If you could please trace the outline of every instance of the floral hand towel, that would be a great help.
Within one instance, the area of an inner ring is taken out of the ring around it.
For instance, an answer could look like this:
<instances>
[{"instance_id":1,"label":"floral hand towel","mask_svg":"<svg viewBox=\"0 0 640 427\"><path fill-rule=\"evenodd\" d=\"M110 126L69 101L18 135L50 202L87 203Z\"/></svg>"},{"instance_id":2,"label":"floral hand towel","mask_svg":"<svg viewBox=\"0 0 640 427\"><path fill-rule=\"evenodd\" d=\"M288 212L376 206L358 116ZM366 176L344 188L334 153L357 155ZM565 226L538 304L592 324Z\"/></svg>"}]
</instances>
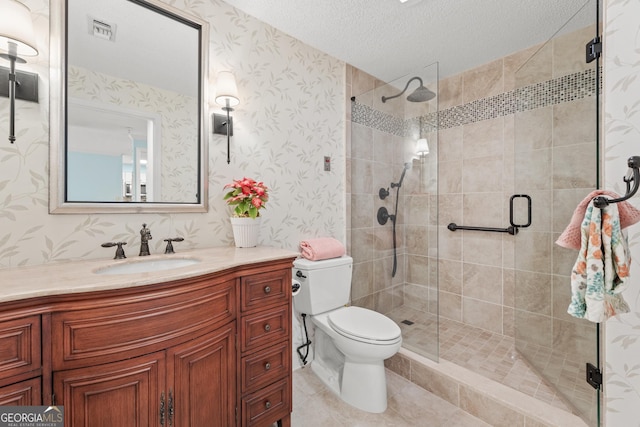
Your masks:
<instances>
[{"instance_id":1,"label":"floral hand towel","mask_svg":"<svg viewBox=\"0 0 640 427\"><path fill-rule=\"evenodd\" d=\"M584 219L581 225L581 245L578 257L572 271L571 279L572 299L567 311L571 315L578 318L584 318L593 322L602 322L615 315L630 312L629 307L620 293L626 288L631 260L626 235L622 233L617 204L612 204L602 209L596 208L591 201L587 207Z\"/></svg>"}]
</instances>

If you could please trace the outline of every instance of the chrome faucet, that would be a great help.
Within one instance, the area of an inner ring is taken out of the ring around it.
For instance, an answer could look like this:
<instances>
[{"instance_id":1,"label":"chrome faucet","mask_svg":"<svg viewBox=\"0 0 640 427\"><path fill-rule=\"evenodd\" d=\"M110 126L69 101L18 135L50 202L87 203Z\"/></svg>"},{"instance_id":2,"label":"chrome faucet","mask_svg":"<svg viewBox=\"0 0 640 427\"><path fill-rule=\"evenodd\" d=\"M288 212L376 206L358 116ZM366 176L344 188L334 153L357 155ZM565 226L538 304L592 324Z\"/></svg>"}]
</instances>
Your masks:
<instances>
[{"instance_id":1,"label":"chrome faucet","mask_svg":"<svg viewBox=\"0 0 640 427\"><path fill-rule=\"evenodd\" d=\"M150 229L147 228L147 224L143 223L142 226L143 227L140 231L141 238L140 251L139 256L146 256L150 255L148 241L152 239L152 235L151 234Z\"/></svg>"}]
</instances>

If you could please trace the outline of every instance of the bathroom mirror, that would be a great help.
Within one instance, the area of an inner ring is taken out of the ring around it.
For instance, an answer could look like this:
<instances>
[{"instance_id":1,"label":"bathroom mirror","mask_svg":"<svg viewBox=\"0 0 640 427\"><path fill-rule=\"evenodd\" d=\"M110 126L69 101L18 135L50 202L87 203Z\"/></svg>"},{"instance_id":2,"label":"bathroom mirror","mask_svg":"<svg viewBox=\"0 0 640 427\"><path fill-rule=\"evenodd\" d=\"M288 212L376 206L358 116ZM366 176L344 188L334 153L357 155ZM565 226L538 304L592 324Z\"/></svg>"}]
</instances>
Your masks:
<instances>
[{"instance_id":1,"label":"bathroom mirror","mask_svg":"<svg viewBox=\"0 0 640 427\"><path fill-rule=\"evenodd\" d=\"M51 4L51 74L50 213L203 212L207 210L207 104L208 24L196 17L157 0L53 0Z\"/></svg>"}]
</instances>

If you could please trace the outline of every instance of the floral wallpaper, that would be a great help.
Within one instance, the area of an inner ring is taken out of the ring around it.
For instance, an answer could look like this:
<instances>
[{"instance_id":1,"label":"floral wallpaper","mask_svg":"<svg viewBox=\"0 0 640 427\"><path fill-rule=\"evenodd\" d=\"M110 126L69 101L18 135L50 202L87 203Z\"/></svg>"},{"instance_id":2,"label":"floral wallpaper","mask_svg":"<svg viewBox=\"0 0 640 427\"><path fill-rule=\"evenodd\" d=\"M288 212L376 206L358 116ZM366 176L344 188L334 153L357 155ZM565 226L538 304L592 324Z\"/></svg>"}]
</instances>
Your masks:
<instances>
[{"instance_id":1,"label":"floral wallpaper","mask_svg":"<svg viewBox=\"0 0 640 427\"><path fill-rule=\"evenodd\" d=\"M156 165L161 164L160 198L155 202L178 202L195 203L198 190L198 161L197 138L198 123L195 119L198 113L197 100L191 97L141 83L108 75L76 66L69 65L68 70L68 97L94 102L96 106L107 105L158 115L161 122L160 146L161 150L160 159L161 163L154 161Z\"/></svg>"},{"instance_id":2,"label":"floral wallpaper","mask_svg":"<svg viewBox=\"0 0 640 427\"><path fill-rule=\"evenodd\" d=\"M640 62L640 31L637 18L640 14L640 2L632 0L605 0L604 63L604 130L605 134L604 155L604 187L622 194L627 190L622 180L628 157L640 155ZM605 426L640 426L638 411L640 404L640 321L640 225L636 224L627 229L632 259L630 287L624 292L624 297L631 307L631 312L610 320L606 323L605 340L605 406ZM640 209L640 196L636 196L629 201Z\"/></svg>"},{"instance_id":3,"label":"floral wallpaper","mask_svg":"<svg viewBox=\"0 0 640 427\"><path fill-rule=\"evenodd\" d=\"M209 134L209 212L202 214L131 214L49 215L48 210L49 71L49 0L24 0L32 12L39 56L17 68L39 73L40 78L40 103L17 101L17 141L12 146L5 138L0 147L0 268L39 264L68 259L113 257L112 250L99 247L105 241L125 240L131 257L138 250L140 225L147 223L153 234L151 253L162 252L164 237L183 236L185 241L175 245L176 251L194 248L234 244L229 219L231 210L222 200L224 185L233 179L248 176L264 181L271 189L269 202L264 212L260 243L297 251L300 239L319 236L332 236L345 241L345 220L344 63L310 47L235 9L220 0L172 0L167 3L199 16L210 23L209 79L211 83L210 94L214 93L215 79L218 71L231 70L236 76L241 103L234 111L234 135L231 142L231 165L226 164L226 136ZM3 97L0 101L0 135L8 135L8 100ZM323 156L331 156L331 172L323 171ZM210 108L210 112L223 113L218 106Z\"/></svg>"}]
</instances>

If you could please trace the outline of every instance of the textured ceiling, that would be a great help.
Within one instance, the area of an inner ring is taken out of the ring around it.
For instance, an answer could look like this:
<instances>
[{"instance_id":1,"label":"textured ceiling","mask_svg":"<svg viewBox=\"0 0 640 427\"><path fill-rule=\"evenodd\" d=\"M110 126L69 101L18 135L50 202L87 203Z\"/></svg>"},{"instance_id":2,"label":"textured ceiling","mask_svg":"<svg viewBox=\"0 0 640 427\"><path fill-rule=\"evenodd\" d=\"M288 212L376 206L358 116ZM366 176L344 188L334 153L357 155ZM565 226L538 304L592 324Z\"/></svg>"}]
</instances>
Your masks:
<instances>
[{"instance_id":1,"label":"textured ceiling","mask_svg":"<svg viewBox=\"0 0 640 427\"><path fill-rule=\"evenodd\" d=\"M386 81L390 81L439 61L440 77L452 75L547 40L584 6L587 0L409 0L405 3L395 0L224 0L229 4L318 49ZM595 0L591 0L565 30L581 28L595 21Z\"/></svg>"}]
</instances>

